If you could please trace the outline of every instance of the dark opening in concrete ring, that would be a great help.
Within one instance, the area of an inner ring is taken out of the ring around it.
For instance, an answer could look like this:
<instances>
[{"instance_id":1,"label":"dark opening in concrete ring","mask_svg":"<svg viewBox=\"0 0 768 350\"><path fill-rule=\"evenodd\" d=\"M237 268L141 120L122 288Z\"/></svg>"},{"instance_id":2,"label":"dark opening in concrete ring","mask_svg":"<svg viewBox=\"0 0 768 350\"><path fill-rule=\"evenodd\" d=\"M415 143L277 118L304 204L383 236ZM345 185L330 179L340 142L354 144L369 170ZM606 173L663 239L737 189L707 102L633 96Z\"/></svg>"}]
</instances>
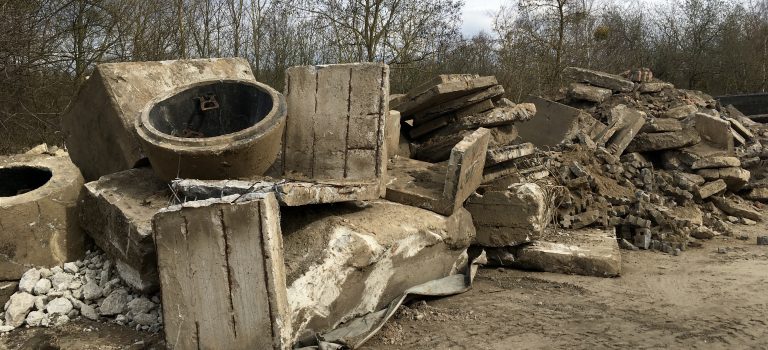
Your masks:
<instances>
[{"instance_id":1,"label":"dark opening in concrete ring","mask_svg":"<svg viewBox=\"0 0 768 350\"><path fill-rule=\"evenodd\" d=\"M0 197L10 197L19 195L30 192L43 186L51 179L52 173L49 169L27 166L14 166L16 167L0 168Z\"/></svg>"},{"instance_id":2,"label":"dark opening in concrete ring","mask_svg":"<svg viewBox=\"0 0 768 350\"><path fill-rule=\"evenodd\" d=\"M178 88L150 102L143 110L136 122L137 131L144 152L158 176L165 180L177 178L214 179L244 178L263 174L274 162L278 154L287 112L284 96L265 84L246 80L214 80L200 82Z\"/></svg>"}]
</instances>

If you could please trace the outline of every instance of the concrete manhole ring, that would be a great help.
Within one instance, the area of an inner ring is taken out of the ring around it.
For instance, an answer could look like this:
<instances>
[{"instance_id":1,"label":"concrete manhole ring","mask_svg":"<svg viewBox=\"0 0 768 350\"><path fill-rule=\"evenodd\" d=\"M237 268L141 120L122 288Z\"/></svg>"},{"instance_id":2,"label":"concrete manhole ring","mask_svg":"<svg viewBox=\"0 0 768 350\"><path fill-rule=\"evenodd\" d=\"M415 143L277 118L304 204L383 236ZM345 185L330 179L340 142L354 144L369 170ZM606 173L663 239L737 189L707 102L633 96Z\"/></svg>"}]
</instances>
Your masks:
<instances>
[{"instance_id":1,"label":"concrete manhole ring","mask_svg":"<svg viewBox=\"0 0 768 350\"><path fill-rule=\"evenodd\" d=\"M18 279L31 266L52 266L79 259L83 252L83 235L78 223L75 208L84 182L80 172L67 156L21 155L0 158L0 227L4 227L0 232L0 280Z\"/></svg>"},{"instance_id":2,"label":"concrete manhole ring","mask_svg":"<svg viewBox=\"0 0 768 350\"><path fill-rule=\"evenodd\" d=\"M164 180L179 178L212 179L240 178L263 174L273 164L280 150L280 146L287 110L284 96L265 84L248 80L210 80L179 87L168 94L159 97L147 104L136 122L136 128L143 150L157 175Z\"/></svg>"}]
</instances>

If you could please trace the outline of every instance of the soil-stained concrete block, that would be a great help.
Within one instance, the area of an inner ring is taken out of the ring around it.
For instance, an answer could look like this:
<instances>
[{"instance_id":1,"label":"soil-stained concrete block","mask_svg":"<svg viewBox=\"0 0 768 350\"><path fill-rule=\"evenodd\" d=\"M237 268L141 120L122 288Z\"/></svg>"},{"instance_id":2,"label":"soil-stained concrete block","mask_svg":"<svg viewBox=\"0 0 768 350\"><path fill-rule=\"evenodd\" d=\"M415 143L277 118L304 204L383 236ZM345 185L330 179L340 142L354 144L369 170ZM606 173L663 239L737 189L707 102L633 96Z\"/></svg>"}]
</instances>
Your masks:
<instances>
[{"instance_id":1,"label":"soil-stained concrete block","mask_svg":"<svg viewBox=\"0 0 768 350\"><path fill-rule=\"evenodd\" d=\"M720 179L724 180L731 191L737 191L743 188L748 182L751 176L751 172L739 167L725 167L727 168L704 169L698 170L697 174L709 181Z\"/></svg>"},{"instance_id":2,"label":"soil-stained concrete block","mask_svg":"<svg viewBox=\"0 0 768 350\"><path fill-rule=\"evenodd\" d=\"M150 168L137 168L105 176L96 181L87 183L79 207L79 215L81 226L93 238L95 243L111 257L116 260L119 274L131 287L144 292L150 292L159 288L155 248L152 233L151 218L161 209L167 206L172 195L166 183L158 179Z\"/></svg>"},{"instance_id":3,"label":"soil-stained concrete block","mask_svg":"<svg viewBox=\"0 0 768 350\"><path fill-rule=\"evenodd\" d=\"M675 107L666 111L663 115L666 118L679 119L683 119L697 112L698 108L693 105L685 105L681 106Z\"/></svg>"},{"instance_id":4,"label":"soil-stained concrete block","mask_svg":"<svg viewBox=\"0 0 768 350\"><path fill-rule=\"evenodd\" d=\"M653 133L645 133L639 134L631 141L626 150L629 152L643 152L667 150L681 148L697 144L701 141L701 137L695 129L691 128L686 128L680 131Z\"/></svg>"},{"instance_id":5,"label":"soil-stained concrete block","mask_svg":"<svg viewBox=\"0 0 768 350\"><path fill-rule=\"evenodd\" d=\"M204 59L149 62L131 62L99 64L78 93L76 98L62 117L61 121L66 143L73 161L80 169L85 179L89 181L97 179L101 176L133 168L139 160L144 159L138 140L135 127L135 122L146 104L157 97L168 93L180 86L187 85L201 80L234 79L254 80L249 63L244 59L234 58Z\"/></svg>"},{"instance_id":6,"label":"soil-stained concrete block","mask_svg":"<svg viewBox=\"0 0 768 350\"><path fill-rule=\"evenodd\" d=\"M435 164L404 158L397 157L390 162L389 177L387 184L386 198L392 201L430 210L448 216L463 206L463 202L481 185L490 133L488 129L480 128L466 137L452 149L450 158L447 164Z\"/></svg>"},{"instance_id":7,"label":"soil-stained concrete block","mask_svg":"<svg viewBox=\"0 0 768 350\"><path fill-rule=\"evenodd\" d=\"M753 207L739 198L737 197L726 198L722 197L712 197L712 200L718 208L727 214L756 221L763 221L763 215Z\"/></svg>"},{"instance_id":8,"label":"soil-stained concrete block","mask_svg":"<svg viewBox=\"0 0 768 350\"><path fill-rule=\"evenodd\" d=\"M153 221L163 298L164 329L167 346L173 349L288 349L291 345L291 326L287 297L279 207L274 195L266 194L263 198L240 202L235 196L209 200L188 202L164 209L153 217Z\"/></svg>"},{"instance_id":9,"label":"soil-stained concrete block","mask_svg":"<svg viewBox=\"0 0 768 350\"><path fill-rule=\"evenodd\" d=\"M77 202L84 182L80 172L65 153L60 155L34 154L0 157L0 280L18 280L24 272L33 266L53 266L80 259L84 253L84 235L77 221Z\"/></svg>"},{"instance_id":10,"label":"soil-stained concrete block","mask_svg":"<svg viewBox=\"0 0 768 350\"><path fill-rule=\"evenodd\" d=\"M481 188L479 192L470 196L465 207L471 214L477 233L475 244L488 247L497 247L514 246L537 239L543 232L550 218L551 208L547 200L546 195L540 186L534 183L514 184L506 189Z\"/></svg>"},{"instance_id":11,"label":"soil-stained concrete block","mask_svg":"<svg viewBox=\"0 0 768 350\"><path fill-rule=\"evenodd\" d=\"M741 166L740 160L735 157L716 156L712 157L702 158L693 163L691 167L693 170L714 168L737 167Z\"/></svg>"},{"instance_id":12,"label":"soil-stained concrete block","mask_svg":"<svg viewBox=\"0 0 768 350\"><path fill-rule=\"evenodd\" d=\"M612 95L612 90L580 83L572 83L569 87L568 92L569 96L574 99L600 103L604 101Z\"/></svg>"},{"instance_id":13,"label":"soil-stained concrete block","mask_svg":"<svg viewBox=\"0 0 768 350\"><path fill-rule=\"evenodd\" d=\"M699 199L705 199L710 197L718 193L724 192L727 188L727 185L724 180L720 179L713 181L709 182L700 186L695 186L695 192Z\"/></svg>"},{"instance_id":14,"label":"soil-stained concrete block","mask_svg":"<svg viewBox=\"0 0 768 350\"><path fill-rule=\"evenodd\" d=\"M370 63L291 67L287 70L285 93L288 106L288 112L283 140L282 173L284 177L299 180L324 181L344 181L367 182L383 191L382 179L386 170L385 118L389 111L389 70L387 65Z\"/></svg>"},{"instance_id":15,"label":"soil-stained concrete block","mask_svg":"<svg viewBox=\"0 0 768 350\"><path fill-rule=\"evenodd\" d=\"M575 67L568 67L563 70L564 76L576 82L588 83L595 86L621 92L628 92L632 91L634 87L634 83L617 75Z\"/></svg>"},{"instance_id":16,"label":"soil-stained concrete block","mask_svg":"<svg viewBox=\"0 0 768 350\"><path fill-rule=\"evenodd\" d=\"M283 208L282 220L291 322L296 337L307 331L321 332L334 329L340 324L357 316L382 309L408 288L460 272L466 262L466 249L473 239L475 233L470 214L463 207L447 218L429 211L382 200L362 204L342 203L330 206Z\"/></svg>"},{"instance_id":17,"label":"soil-stained concrete block","mask_svg":"<svg viewBox=\"0 0 768 350\"><path fill-rule=\"evenodd\" d=\"M557 240L551 241L536 241L519 249L514 253L515 259L513 266L520 268L559 273L584 275L602 277L615 277L621 275L621 255L616 238L615 229L585 229L563 232L565 235L557 235Z\"/></svg>"}]
</instances>

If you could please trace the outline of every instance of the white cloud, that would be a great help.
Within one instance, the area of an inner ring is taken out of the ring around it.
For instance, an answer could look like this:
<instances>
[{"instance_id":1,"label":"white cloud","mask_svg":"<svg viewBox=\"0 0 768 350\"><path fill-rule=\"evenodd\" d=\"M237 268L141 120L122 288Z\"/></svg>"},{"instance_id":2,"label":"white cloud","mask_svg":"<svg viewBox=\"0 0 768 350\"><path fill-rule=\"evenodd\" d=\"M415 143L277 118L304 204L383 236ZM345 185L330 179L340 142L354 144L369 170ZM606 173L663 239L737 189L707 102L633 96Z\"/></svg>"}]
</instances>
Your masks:
<instances>
[{"instance_id":1,"label":"white cloud","mask_svg":"<svg viewBox=\"0 0 768 350\"><path fill-rule=\"evenodd\" d=\"M508 0L465 0L465 5L463 9L463 16L462 33L467 37L472 36L483 30L490 33L492 27L493 15L502 5L512 1Z\"/></svg>"}]
</instances>

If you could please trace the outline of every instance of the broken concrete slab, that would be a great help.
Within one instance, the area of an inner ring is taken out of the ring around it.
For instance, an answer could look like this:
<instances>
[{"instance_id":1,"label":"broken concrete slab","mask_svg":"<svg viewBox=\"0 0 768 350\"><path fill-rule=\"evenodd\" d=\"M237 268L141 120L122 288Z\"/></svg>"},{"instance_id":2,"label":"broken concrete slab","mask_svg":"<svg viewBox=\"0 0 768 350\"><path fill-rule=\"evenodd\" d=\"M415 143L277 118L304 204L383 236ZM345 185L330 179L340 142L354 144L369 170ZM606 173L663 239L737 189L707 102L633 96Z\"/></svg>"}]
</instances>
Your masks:
<instances>
[{"instance_id":1,"label":"broken concrete slab","mask_svg":"<svg viewBox=\"0 0 768 350\"><path fill-rule=\"evenodd\" d=\"M735 197L712 197L712 202L721 210L727 214L760 222L763 221L762 215L750 205L739 198Z\"/></svg>"},{"instance_id":2,"label":"broken concrete slab","mask_svg":"<svg viewBox=\"0 0 768 350\"><path fill-rule=\"evenodd\" d=\"M694 162L691 167L694 170L714 168L736 167L740 167L741 163L738 158L734 157L716 156L712 157L702 158Z\"/></svg>"},{"instance_id":3,"label":"broken concrete slab","mask_svg":"<svg viewBox=\"0 0 768 350\"><path fill-rule=\"evenodd\" d=\"M731 128L739 135L743 138L746 139L751 139L755 137L753 133L751 131L735 118L726 117L725 120L726 120L731 124Z\"/></svg>"},{"instance_id":4,"label":"broken concrete slab","mask_svg":"<svg viewBox=\"0 0 768 350\"><path fill-rule=\"evenodd\" d=\"M704 169L698 170L697 173L709 181L720 179L724 180L728 186L728 189L735 192L744 187L749 181L751 174L749 171L739 167L726 167L728 168Z\"/></svg>"},{"instance_id":5,"label":"broken concrete slab","mask_svg":"<svg viewBox=\"0 0 768 350\"><path fill-rule=\"evenodd\" d=\"M493 256L499 254L493 250L504 250L514 258L505 260L503 266L549 272L604 277L618 277L621 273L621 255L614 228L604 229L591 228L587 229L552 232L538 240L516 248L495 248L487 250L489 263L494 263Z\"/></svg>"},{"instance_id":6,"label":"broken concrete slab","mask_svg":"<svg viewBox=\"0 0 768 350\"><path fill-rule=\"evenodd\" d=\"M460 272L467 262L466 250L474 238L474 229L470 215L463 207L447 218L426 210L381 200L359 204L343 203L339 205L284 208L282 217L288 290L292 326L295 338L307 333L328 331L355 317L383 309L395 298L408 288Z\"/></svg>"},{"instance_id":7,"label":"broken concrete slab","mask_svg":"<svg viewBox=\"0 0 768 350\"><path fill-rule=\"evenodd\" d=\"M731 133L730 124L729 122L718 117L714 117L704 113L696 113L693 118L696 130L701 135L702 139L715 146L727 151L732 152L734 147L733 135Z\"/></svg>"},{"instance_id":8,"label":"broken concrete slab","mask_svg":"<svg viewBox=\"0 0 768 350\"><path fill-rule=\"evenodd\" d=\"M101 249L119 264L118 272L129 286L144 293L150 293L158 289L159 285L156 256L151 223L152 216L169 204L172 194L166 183L158 178L150 168L136 168L105 176L96 181L86 183L78 210L79 221L81 226Z\"/></svg>"},{"instance_id":9,"label":"broken concrete slab","mask_svg":"<svg viewBox=\"0 0 768 350\"><path fill-rule=\"evenodd\" d=\"M612 90L580 83L571 83L568 89L568 94L572 99L581 100L598 103L604 102L607 99L613 94Z\"/></svg>"},{"instance_id":10,"label":"broken concrete slab","mask_svg":"<svg viewBox=\"0 0 768 350\"><path fill-rule=\"evenodd\" d=\"M160 95L165 95L177 87L187 85L198 81L216 79L241 79L254 81L249 63L243 58L224 58L147 62L127 62L98 64L79 92L73 102L62 116L62 127L67 147L73 162L79 167L85 179L90 182L104 175L132 168L144 157L136 135L135 122L148 102Z\"/></svg>"},{"instance_id":11,"label":"broken concrete slab","mask_svg":"<svg viewBox=\"0 0 768 350\"><path fill-rule=\"evenodd\" d=\"M646 82L639 84L638 89L639 93L654 93L669 89L674 89L674 85L670 83L662 82Z\"/></svg>"},{"instance_id":12,"label":"broken concrete slab","mask_svg":"<svg viewBox=\"0 0 768 350\"><path fill-rule=\"evenodd\" d=\"M627 147L627 152L643 152L667 150L681 148L693 145L701 142L701 138L698 132L692 128L686 128L680 131L653 133L642 133L637 135Z\"/></svg>"},{"instance_id":13,"label":"broken concrete slab","mask_svg":"<svg viewBox=\"0 0 768 350\"><path fill-rule=\"evenodd\" d=\"M530 96L523 102L535 104L536 110L536 116L525 122L516 123L515 126L519 132L519 136L522 141L532 143L538 147L552 147L566 140L570 140L576 137L581 128L580 123L584 117L584 113L578 109L574 108L552 101L536 97ZM547 132L542 132L542 130L547 130Z\"/></svg>"},{"instance_id":14,"label":"broken concrete slab","mask_svg":"<svg viewBox=\"0 0 768 350\"><path fill-rule=\"evenodd\" d=\"M674 131L681 131L683 128L682 124L680 120L669 118L652 118L647 121L640 131L645 133L669 132Z\"/></svg>"},{"instance_id":15,"label":"broken concrete slab","mask_svg":"<svg viewBox=\"0 0 768 350\"><path fill-rule=\"evenodd\" d=\"M698 108L693 105L684 105L676 107L667 110L663 115L664 118L669 118L681 120L697 112Z\"/></svg>"},{"instance_id":16,"label":"broken concrete slab","mask_svg":"<svg viewBox=\"0 0 768 350\"><path fill-rule=\"evenodd\" d=\"M699 186L695 186L695 192L698 198L705 199L710 197L716 194L724 192L727 188L727 185L723 179L717 179L719 180L712 181Z\"/></svg>"},{"instance_id":17,"label":"broken concrete slab","mask_svg":"<svg viewBox=\"0 0 768 350\"><path fill-rule=\"evenodd\" d=\"M401 102L391 108L400 111L404 120L408 120L410 116L427 108L474 92L479 90L493 86L498 85L497 79L492 76L482 76L467 74L452 74L448 75L439 75L433 79L409 91L406 98Z\"/></svg>"},{"instance_id":18,"label":"broken concrete slab","mask_svg":"<svg viewBox=\"0 0 768 350\"><path fill-rule=\"evenodd\" d=\"M631 92L634 88L634 83L617 75L576 67L568 67L563 70L564 76L574 81L579 82L588 83L592 85L621 92Z\"/></svg>"},{"instance_id":19,"label":"broken concrete slab","mask_svg":"<svg viewBox=\"0 0 768 350\"><path fill-rule=\"evenodd\" d=\"M163 294L163 313L165 337L168 348L189 349L210 348L245 349L288 349L292 346L291 317L288 304L279 208L274 195L266 193L261 199L252 197L247 201L237 201L237 196L189 202L164 209L152 218L157 247L158 265Z\"/></svg>"},{"instance_id":20,"label":"broken concrete slab","mask_svg":"<svg viewBox=\"0 0 768 350\"><path fill-rule=\"evenodd\" d=\"M452 149L450 158L447 164L433 164L416 160L401 158L395 158L390 164L390 171L386 194L387 199L396 202L431 210L444 215L449 215L462 206L467 197L474 192L481 183L490 133L487 129L480 128L466 137Z\"/></svg>"},{"instance_id":21,"label":"broken concrete slab","mask_svg":"<svg viewBox=\"0 0 768 350\"><path fill-rule=\"evenodd\" d=\"M645 114L635 109L623 105L619 105L611 109L609 122L617 126L617 130L609 137L605 143L607 149L615 156L621 156L626 149L633 140L645 123Z\"/></svg>"},{"instance_id":22,"label":"broken concrete slab","mask_svg":"<svg viewBox=\"0 0 768 350\"><path fill-rule=\"evenodd\" d=\"M471 214L477 233L475 244L488 247L497 247L514 246L537 239L543 232L549 220L552 208L545 192L540 186L534 183L521 183L510 186L505 189L498 189L481 187L478 192L470 196L465 207Z\"/></svg>"},{"instance_id":23,"label":"broken concrete slab","mask_svg":"<svg viewBox=\"0 0 768 350\"><path fill-rule=\"evenodd\" d=\"M502 85L493 85L493 86L459 97L450 100L436 105L431 106L419 112L409 114L407 119L413 119L416 126L449 113L454 112L496 97L503 95L505 91ZM461 113L465 116L469 116L474 114Z\"/></svg>"},{"instance_id":24,"label":"broken concrete slab","mask_svg":"<svg viewBox=\"0 0 768 350\"><path fill-rule=\"evenodd\" d=\"M489 148L487 152L485 165L486 167L506 162L518 158L533 154L535 150L535 146L531 143L521 143L523 144L509 145L491 149Z\"/></svg>"},{"instance_id":25,"label":"broken concrete slab","mask_svg":"<svg viewBox=\"0 0 768 350\"><path fill-rule=\"evenodd\" d=\"M764 187L757 187L759 188L754 188L750 190L747 194L745 194L744 198L755 201L763 202L764 203L768 203L768 188Z\"/></svg>"},{"instance_id":26,"label":"broken concrete slab","mask_svg":"<svg viewBox=\"0 0 768 350\"><path fill-rule=\"evenodd\" d=\"M451 135L463 130L476 129L480 127L484 127L488 128L512 124L515 122L523 122L531 119L536 113L535 105L531 103L523 103L509 107L498 107L482 113L465 117L452 119L447 122L447 125L435 133L436 136L447 135Z\"/></svg>"},{"instance_id":27,"label":"broken concrete slab","mask_svg":"<svg viewBox=\"0 0 768 350\"><path fill-rule=\"evenodd\" d=\"M84 182L81 173L65 154L58 156L43 154L34 154L0 157L0 228L0 280L17 280L32 266L53 266L80 259L84 253L84 234L80 228L76 219L77 202Z\"/></svg>"}]
</instances>

